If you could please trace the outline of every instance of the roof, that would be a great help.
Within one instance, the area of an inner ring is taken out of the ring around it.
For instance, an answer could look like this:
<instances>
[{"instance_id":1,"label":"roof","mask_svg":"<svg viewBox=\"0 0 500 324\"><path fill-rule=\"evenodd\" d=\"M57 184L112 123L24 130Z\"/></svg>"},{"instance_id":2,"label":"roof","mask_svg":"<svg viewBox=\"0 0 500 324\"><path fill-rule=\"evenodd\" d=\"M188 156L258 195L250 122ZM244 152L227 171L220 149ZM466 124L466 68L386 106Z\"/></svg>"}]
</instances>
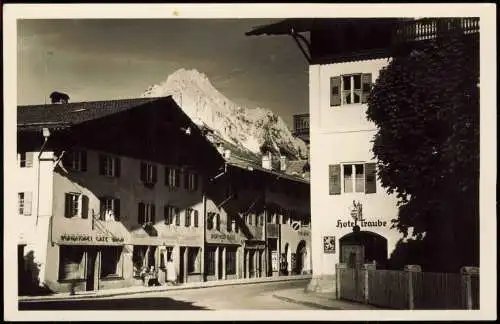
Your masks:
<instances>
[{"instance_id":1,"label":"roof","mask_svg":"<svg viewBox=\"0 0 500 324\"><path fill-rule=\"evenodd\" d=\"M48 128L62 127L62 128L100 118L134 108L163 98L139 98L137 99L127 99L71 103L22 106L18 106L17 113L17 123L18 127L29 128L33 128L50 127Z\"/></svg>"}]
</instances>

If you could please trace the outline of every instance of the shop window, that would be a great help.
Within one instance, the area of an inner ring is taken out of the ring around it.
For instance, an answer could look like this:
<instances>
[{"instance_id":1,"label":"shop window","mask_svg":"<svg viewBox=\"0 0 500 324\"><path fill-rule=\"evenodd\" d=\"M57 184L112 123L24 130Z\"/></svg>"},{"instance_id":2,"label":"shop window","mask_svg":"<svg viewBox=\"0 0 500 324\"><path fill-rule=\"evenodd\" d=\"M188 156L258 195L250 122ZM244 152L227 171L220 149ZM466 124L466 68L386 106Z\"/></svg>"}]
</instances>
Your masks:
<instances>
[{"instance_id":1,"label":"shop window","mask_svg":"<svg viewBox=\"0 0 500 324\"><path fill-rule=\"evenodd\" d=\"M86 151L82 150L73 150L75 151L70 151L65 153L63 157L63 166L71 170L83 172L87 171L87 156Z\"/></svg>"},{"instance_id":2,"label":"shop window","mask_svg":"<svg viewBox=\"0 0 500 324\"><path fill-rule=\"evenodd\" d=\"M215 275L216 257L216 248L214 247L207 247L205 254L205 273L208 275Z\"/></svg>"},{"instance_id":3,"label":"shop window","mask_svg":"<svg viewBox=\"0 0 500 324\"><path fill-rule=\"evenodd\" d=\"M165 185L172 188L178 188L180 185L180 170L176 168L169 167L165 167Z\"/></svg>"},{"instance_id":4,"label":"shop window","mask_svg":"<svg viewBox=\"0 0 500 324\"><path fill-rule=\"evenodd\" d=\"M103 197L101 198L100 199L100 220L105 221L119 221L120 219L120 200L115 198L107 197Z\"/></svg>"},{"instance_id":5,"label":"shop window","mask_svg":"<svg viewBox=\"0 0 500 324\"><path fill-rule=\"evenodd\" d=\"M100 278L122 277L122 247L104 247L101 251L101 265Z\"/></svg>"},{"instance_id":6,"label":"shop window","mask_svg":"<svg viewBox=\"0 0 500 324\"><path fill-rule=\"evenodd\" d=\"M88 218L88 207L89 201L87 196L80 193L65 193L65 218L74 218L76 217L81 218Z\"/></svg>"},{"instance_id":7,"label":"shop window","mask_svg":"<svg viewBox=\"0 0 500 324\"><path fill-rule=\"evenodd\" d=\"M156 266L155 261L156 246L140 246L138 245L133 247L133 253L132 257L133 267L133 274L134 278L140 278L140 274L143 269L148 269L152 266Z\"/></svg>"},{"instance_id":8,"label":"shop window","mask_svg":"<svg viewBox=\"0 0 500 324\"><path fill-rule=\"evenodd\" d=\"M173 247L167 246L169 247L165 247L165 250L160 253L160 266L159 264L160 269L164 269L166 268L166 264L169 259L172 259L173 255Z\"/></svg>"},{"instance_id":9,"label":"shop window","mask_svg":"<svg viewBox=\"0 0 500 324\"><path fill-rule=\"evenodd\" d=\"M119 158L118 157L114 157L102 154L100 154L99 157L99 174L102 175L109 177L120 177L121 169L121 162Z\"/></svg>"},{"instance_id":10,"label":"shop window","mask_svg":"<svg viewBox=\"0 0 500 324\"><path fill-rule=\"evenodd\" d=\"M81 279L85 279L85 252L83 246L60 246L59 253L59 280Z\"/></svg>"},{"instance_id":11,"label":"shop window","mask_svg":"<svg viewBox=\"0 0 500 324\"><path fill-rule=\"evenodd\" d=\"M23 215L27 216L31 215L32 211L32 193L30 192L19 192L18 195L18 209L19 215Z\"/></svg>"},{"instance_id":12,"label":"shop window","mask_svg":"<svg viewBox=\"0 0 500 324\"><path fill-rule=\"evenodd\" d=\"M236 258L237 248L229 247L226 250L226 274L229 275L235 275L236 273Z\"/></svg>"},{"instance_id":13,"label":"shop window","mask_svg":"<svg viewBox=\"0 0 500 324\"><path fill-rule=\"evenodd\" d=\"M22 152L18 154L19 166L22 168L32 167L33 165L33 152Z\"/></svg>"},{"instance_id":14,"label":"shop window","mask_svg":"<svg viewBox=\"0 0 500 324\"><path fill-rule=\"evenodd\" d=\"M188 250L188 274L201 273L201 267L200 248L196 247L189 247Z\"/></svg>"}]
</instances>

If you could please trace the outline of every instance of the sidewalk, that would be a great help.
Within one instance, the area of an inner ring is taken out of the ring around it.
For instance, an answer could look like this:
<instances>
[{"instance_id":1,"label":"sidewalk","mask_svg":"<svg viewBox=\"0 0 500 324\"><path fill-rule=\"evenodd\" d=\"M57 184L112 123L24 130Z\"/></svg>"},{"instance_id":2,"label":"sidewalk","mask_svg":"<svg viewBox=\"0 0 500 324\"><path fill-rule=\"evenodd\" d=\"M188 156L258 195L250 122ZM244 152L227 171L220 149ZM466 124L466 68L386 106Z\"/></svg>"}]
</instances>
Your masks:
<instances>
[{"instance_id":1,"label":"sidewalk","mask_svg":"<svg viewBox=\"0 0 500 324\"><path fill-rule=\"evenodd\" d=\"M271 282L290 281L311 279L312 275L298 275L296 276L265 277L259 278L226 280L202 282L197 282L182 284L175 286L167 286L167 285L147 287L141 286L137 286L115 289L106 289L94 291L78 291L75 295L71 295L67 292L41 296L19 296L17 301L22 302L36 301L43 300L62 300L75 299L98 298L130 295L144 293L170 291L190 289L194 289L233 285L253 284Z\"/></svg>"},{"instance_id":2,"label":"sidewalk","mask_svg":"<svg viewBox=\"0 0 500 324\"><path fill-rule=\"evenodd\" d=\"M284 301L327 310L376 310L380 308L374 306L335 299L334 293L327 293L305 292L303 288L296 288L294 289L290 289L282 290L273 294L273 297Z\"/></svg>"}]
</instances>

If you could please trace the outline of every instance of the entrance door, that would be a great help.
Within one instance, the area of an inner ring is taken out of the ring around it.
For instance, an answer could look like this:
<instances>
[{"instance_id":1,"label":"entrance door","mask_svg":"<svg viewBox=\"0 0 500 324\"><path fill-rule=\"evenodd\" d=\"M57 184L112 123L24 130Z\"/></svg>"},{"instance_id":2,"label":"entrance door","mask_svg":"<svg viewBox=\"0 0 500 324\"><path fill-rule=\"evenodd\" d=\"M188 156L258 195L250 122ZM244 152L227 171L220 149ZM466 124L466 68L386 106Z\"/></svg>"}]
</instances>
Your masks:
<instances>
[{"instance_id":1,"label":"entrance door","mask_svg":"<svg viewBox=\"0 0 500 324\"><path fill-rule=\"evenodd\" d=\"M360 245L342 245L341 250L341 262L347 264L349 268L356 268L363 264L364 262L364 246Z\"/></svg>"},{"instance_id":2,"label":"entrance door","mask_svg":"<svg viewBox=\"0 0 500 324\"><path fill-rule=\"evenodd\" d=\"M186 247L180 247L179 260L179 276L178 280L180 283L184 283L185 271L186 271L185 266L185 261Z\"/></svg>"},{"instance_id":3,"label":"entrance door","mask_svg":"<svg viewBox=\"0 0 500 324\"><path fill-rule=\"evenodd\" d=\"M255 250L249 250L249 278L251 278L255 277Z\"/></svg>"},{"instance_id":4,"label":"entrance door","mask_svg":"<svg viewBox=\"0 0 500 324\"><path fill-rule=\"evenodd\" d=\"M97 264L97 259L98 253L97 249L92 248L87 251L87 256L86 279L86 288L85 286L86 291L90 291L97 290L98 288L98 280L99 276Z\"/></svg>"}]
</instances>

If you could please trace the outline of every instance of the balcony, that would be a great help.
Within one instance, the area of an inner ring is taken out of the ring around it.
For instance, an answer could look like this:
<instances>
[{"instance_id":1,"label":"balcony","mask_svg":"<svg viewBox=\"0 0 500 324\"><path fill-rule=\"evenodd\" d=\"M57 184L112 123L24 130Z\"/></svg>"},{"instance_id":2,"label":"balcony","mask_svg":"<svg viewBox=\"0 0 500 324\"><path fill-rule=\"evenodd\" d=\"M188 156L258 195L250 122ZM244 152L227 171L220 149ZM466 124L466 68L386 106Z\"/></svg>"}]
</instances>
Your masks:
<instances>
[{"instance_id":1,"label":"balcony","mask_svg":"<svg viewBox=\"0 0 500 324\"><path fill-rule=\"evenodd\" d=\"M395 44L407 43L430 40L442 36L446 35L453 31L460 30L461 28L463 35L478 34L479 32L479 18L475 17L469 17L465 18L427 18L404 22L396 31L394 37Z\"/></svg>"},{"instance_id":2,"label":"balcony","mask_svg":"<svg viewBox=\"0 0 500 324\"><path fill-rule=\"evenodd\" d=\"M294 115L293 118L293 135L302 139L306 141L307 142L309 138L309 132L310 128L309 123L309 114L302 114L298 115Z\"/></svg>"}]
</instances>

